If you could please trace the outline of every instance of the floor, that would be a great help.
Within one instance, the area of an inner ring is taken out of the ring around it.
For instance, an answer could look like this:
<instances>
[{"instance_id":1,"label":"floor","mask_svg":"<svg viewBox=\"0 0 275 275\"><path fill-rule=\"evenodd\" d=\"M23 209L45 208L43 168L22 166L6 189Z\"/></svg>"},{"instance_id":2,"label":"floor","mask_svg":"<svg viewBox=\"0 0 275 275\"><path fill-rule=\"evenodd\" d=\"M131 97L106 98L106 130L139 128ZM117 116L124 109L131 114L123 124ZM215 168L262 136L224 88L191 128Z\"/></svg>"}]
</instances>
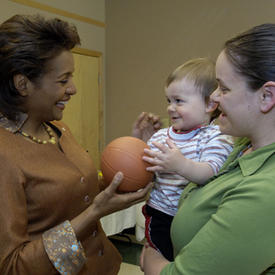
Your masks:
<instances>
[{"instance_id":1,"label":"floor","mask_svg":"<svg viewBox=\"0 0 275 275\"><path fill-rule=\"evenodd\" d=\"M140 270L139 263L139 258L142 248L143 245L134 241L126 235L118 236L111 237L109 238L121 254L123 261L120 271L118 275L138 275L145 274Z\"/></svg>"},{"instance_id":2,"label":"floor","mask_svg":"<svg viewBox=\"0 0 275 275\"><path fill-rule=\"evenodd\" d=\"M144 275L144 273L140 270L139 266L126 263L123 262L121 265L120 271L119 271L118 275Z\"/></svg>"},{"instance_id":3,"label":"floor","mask_svg":"<svg viewBox=\"0 0 275 275\"><path fill-rule=\"evenodd\" d=\"M142 249L142 245L131 242L130 243L127 239L126 241L114 240L112 238L112 242L116 247L119 251L123 259L123 262L128 263L128 264L139 265L139 257Z\"/></svg>"}]
</instances>

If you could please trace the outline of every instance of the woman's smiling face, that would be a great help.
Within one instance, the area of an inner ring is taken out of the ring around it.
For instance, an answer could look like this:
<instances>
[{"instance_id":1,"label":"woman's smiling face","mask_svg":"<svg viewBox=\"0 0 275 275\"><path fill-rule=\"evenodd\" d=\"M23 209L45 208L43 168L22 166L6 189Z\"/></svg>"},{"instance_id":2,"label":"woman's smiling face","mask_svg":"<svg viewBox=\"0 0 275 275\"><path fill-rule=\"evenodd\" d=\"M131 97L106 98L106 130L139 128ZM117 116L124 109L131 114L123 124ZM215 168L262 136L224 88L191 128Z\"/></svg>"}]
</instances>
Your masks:
<instances>
[{"instance_id":1,"label":"woman's smiling face","mask_svg":"<svg viewBox=\"0 0 275 275\"><path fill-rule=\"evenodd\" d=\"M245 77L237 73L234 67L227 57L223 50L218 57L216 64L216 76L218 83L218 87L211 96L212 99L219 104L219 108L222 112L219 118L219 123L221 131L226 134L242 137L251 137L257 120L257 114L259 111L258 105L259 101L259 92L249 88Z\"/></svg>"},{"instance_id":2,"label":"woman's smiling face","mask_svg":"<svg viewBox=\"0 0 275 275\"><path fill-rule=\"evenodd\" d=\"M76 88L73 82L72 77L74 70L74 62L72 53L68 51L63 51L62 53L49 62L49 72L47 73L40 79L38 84L31 82L29 88L30 89L28 98L27 107L27 111L29 116L41 121L45 121L58 120L62 119L63 112L65 105L70 99L70 97L76 93Z\"/></svg>"}]
</instances>

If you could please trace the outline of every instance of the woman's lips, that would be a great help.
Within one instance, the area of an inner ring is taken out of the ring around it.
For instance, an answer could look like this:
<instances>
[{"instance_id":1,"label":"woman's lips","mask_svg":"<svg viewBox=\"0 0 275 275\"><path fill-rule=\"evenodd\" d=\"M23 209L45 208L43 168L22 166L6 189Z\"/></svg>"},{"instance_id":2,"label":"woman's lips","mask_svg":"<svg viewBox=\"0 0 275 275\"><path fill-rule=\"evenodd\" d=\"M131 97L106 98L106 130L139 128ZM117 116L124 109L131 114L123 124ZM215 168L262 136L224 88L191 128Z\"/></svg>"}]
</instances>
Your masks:
<instances>
[{"instance_id":1,"label":"woman's lips","mask_svg":"<svg viewBox=\"0 0 275 275\"><path fill-rule=\"evenodd\" d=\"M65 105L69 102L67 101L58 101L56 104L56 105L59 109L64 110L65 109Z\"/></svg>"}]
</instances>

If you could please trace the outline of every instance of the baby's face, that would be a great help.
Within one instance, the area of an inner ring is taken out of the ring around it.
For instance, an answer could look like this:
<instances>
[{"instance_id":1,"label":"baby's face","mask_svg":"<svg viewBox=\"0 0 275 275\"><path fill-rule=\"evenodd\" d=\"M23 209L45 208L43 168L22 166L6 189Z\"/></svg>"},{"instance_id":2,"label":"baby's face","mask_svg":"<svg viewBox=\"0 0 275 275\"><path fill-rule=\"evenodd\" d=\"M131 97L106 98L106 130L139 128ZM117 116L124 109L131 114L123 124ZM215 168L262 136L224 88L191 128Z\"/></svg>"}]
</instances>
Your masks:
<instances>
[{"instance_id":1,"label":"baby's face","mask_svg":"<svg viewBox=\"0 0 275 275\"><path fill-rule=\"evenodd\" d=\"M194 84L194 82L185 78L172 82L165 90L166 97L168 102L167 110L174 130L181 131L189 131L202 125L208 124L209 116L206 112L206 103L198 89Z\"/></svg>"}]
</instances>

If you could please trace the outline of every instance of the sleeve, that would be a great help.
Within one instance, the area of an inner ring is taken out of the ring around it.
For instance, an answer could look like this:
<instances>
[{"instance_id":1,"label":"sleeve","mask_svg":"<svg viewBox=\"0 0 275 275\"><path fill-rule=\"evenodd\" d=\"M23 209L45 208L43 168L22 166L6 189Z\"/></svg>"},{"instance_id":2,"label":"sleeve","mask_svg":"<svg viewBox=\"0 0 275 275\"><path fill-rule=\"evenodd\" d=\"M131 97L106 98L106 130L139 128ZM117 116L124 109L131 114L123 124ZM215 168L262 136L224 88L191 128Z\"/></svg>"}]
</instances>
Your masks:
<instances>
[{"instance_id":1,"label":"sleeve","mask_svg":"<svg viewBox=\"0 0 275 275\"><path fill-rule=\"evenodd\" d=\"M64 222L64 223L51 229L47 231L43 234L43 240L46 251L54 267L58 270L60 274L77 274L80 270L85 262L85 257L84 250L80 242L77 241L75 234L71 225L68 220Z\"/></svg>"},{"instance_id":2,"label":"sleeve","mask_svg":"<svg viewBox=\"0 0 275 275\"><path fill-rule=\"evenodd\" d=\"M201 152L200 158L200 162L207 162L211 166L213 170L215 175L217 174L231 152L232 152L233 148L233 140L230 136L224 135L218 134L220 135L216 135L210 139L208 141L205 145Z\"/></svg>"},{"instance_id":3,"label":"sleeve","mask_svg":"<svg viewBox=\"0 0 275 275\"><path fill-rule=\"evenodd\" d=\"M275 222L274 199L275 194L274 187L274 182L271 177L256 177L252 179L249 178L239 186L225 194L216 213L212 215L208 222L202 227L188 244L181 249L174 262L170 263L162 270L161 275L181 275L185 274L192 275L206 275L221 274L225 275L240 274L260 274L273 264L275 252Z\"/></svg>"},{"instance_id":4,"label":"sleeve","mask_svg":"<svg viewBox=\"0 0 275 275\"><path fill-rule=\"evenodd\" d=\"M154 133L147 142L147 144L150 148L151 150L153 146L152 144L152 141L154 141L156 133Z\"/></svg>"},{"instance_id":5,"label":"sleeve","mask_svg":"<svg viewBox=\"0 0 275 275\"><path fill-rule=\"evenodd\" d=\"M161 143L165 145L167 145L166 142L167 136L168 138L167 134L168 128L164 128L157 131L157 132L153 134L149 140L147 141L147 145L149 146L151 150L159 151L159 149L152 144L152 142L156 142Z\"/></svg>"},{"instance_id":6,"label":"sleeve","mask_svg":"<svg viewBox=\"0 0 275 275\"><path fill-rule=\"evenodd\" d=\"M60 249L58 256L62 253L63 259L70 257L74 259L71 264L73 270L79 269L83 264L81 246L76 249L78 244L73 233L71 232L71 237L63 244L65 238L62 230L71 231L68 222L45 233L44 242L41 236L36 239L31 239L28 233L28 208L25 193L25 178L20 169L10 161L0 156L0 202L1 200L0 217L1 222L0 225L0 275L43 275L58 274L57 270L51 262L44 246L46 242L46 247L50 247L48 240L51 239L56 242L56 246L61 246L61 242L64 247L71 247L71 250ZM59 272L62 274L78 274L72 272L65 273ZM47 249L49 255L53 254L51 250ZM76 264L74 261L78 261Z\"/></svg>"}]
</instances>

